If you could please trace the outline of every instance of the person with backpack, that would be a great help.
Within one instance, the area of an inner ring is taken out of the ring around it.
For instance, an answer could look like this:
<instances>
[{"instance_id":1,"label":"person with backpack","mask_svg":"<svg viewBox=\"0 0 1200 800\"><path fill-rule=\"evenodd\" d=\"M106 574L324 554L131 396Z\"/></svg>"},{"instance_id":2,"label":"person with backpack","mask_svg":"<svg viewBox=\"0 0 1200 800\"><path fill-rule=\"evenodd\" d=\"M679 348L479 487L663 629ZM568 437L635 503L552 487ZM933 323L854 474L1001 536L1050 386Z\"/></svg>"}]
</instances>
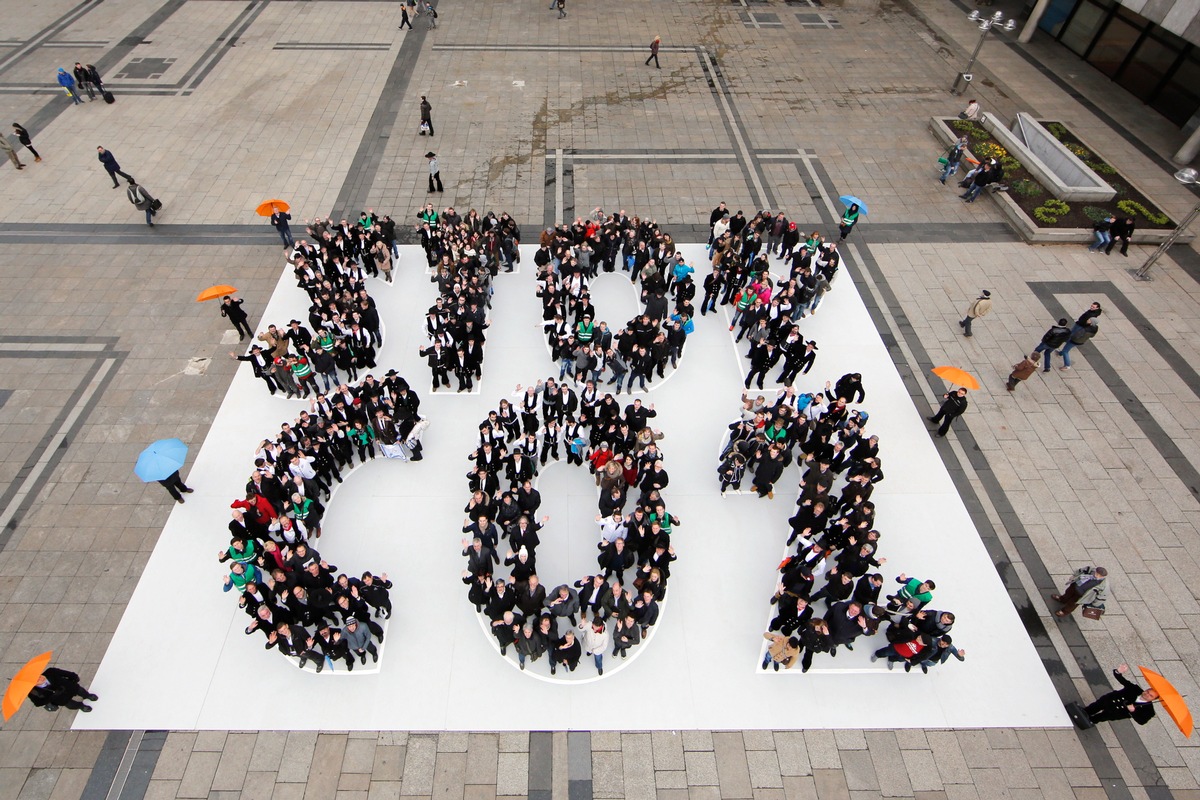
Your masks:
<instances>
[{"instance_id":1,"label":"person with backpack","mask_svg":"<svg viewBox=\"0 0 1200 800\"><path fill-rule=\"evenodd\" d=\"M74 104L82 104L76 83L75 78L63 68L59 68L57 72L57 82L63 87L67 94L72 100Z\"/></svg>"},{"instance_id":2,"label":"person with backpack","mask_svg":"<svg viewBox=\"0 0 1200 800\"><path fill-rule=\"evenodd\" d=\"M152 217L156 215L162 204L132 178L130 178L127 190L127 196L129 200L136 208L145 212L146 224L153 227Z\"/></svg>"},{"instance_id":3,"label":"person with backpack","mask_svg":"<svg viewBox=\"0 0 1200 800\"><path fill-rule=\"evenodd\" d=\"M952 146L945 156L946 164L939 179L943 186L950 176L957 174L968 140L964 135Z\"/></svg>"},{"instance_id":4,"label":"person with backpack","mask_svg":"<svg viewBox=\"0 0 1200 800\"><path fill-rule=\"evenodd\" d=\"M1035 348L1034 353L1043 353L1043 372L1049 372L1051 368L1051 353L1069 341L1071 333L1071 329L1067 318L1060 318L1056 325L1052 326L1043 336L1039 345Z\"/></svg>"}]
</instances>

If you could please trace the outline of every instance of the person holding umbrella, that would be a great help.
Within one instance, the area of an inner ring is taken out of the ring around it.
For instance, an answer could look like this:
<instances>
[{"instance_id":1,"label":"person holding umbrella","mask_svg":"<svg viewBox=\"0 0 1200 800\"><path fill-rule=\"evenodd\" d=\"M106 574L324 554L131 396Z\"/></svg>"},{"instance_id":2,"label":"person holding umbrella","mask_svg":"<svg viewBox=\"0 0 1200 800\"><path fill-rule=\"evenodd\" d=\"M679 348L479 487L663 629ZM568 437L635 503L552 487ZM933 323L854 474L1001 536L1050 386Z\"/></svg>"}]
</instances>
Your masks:
<instances>
[{"instance_id":1,"label":"person holding umbrella","mask_svg":"<svg viewBox=\"0 0 1200 800\"><path fill-rule=\"evenodd\" d=\"M848 236L858 221L860 210L858 203L852 202L848 207L842 216L839 227L840 235L840 240L844 241Z\"/></svg>"},{"instance_id":2,"label":"person holding umbrella","mask_svg":"<svg viewBox=\"0 0 1200 800\"><path fill-rule=\"evenodd\" d=\"M1100 722L1108 722L1132 718L1138 725L1145 725L1156 715L1155 703L1161 696L1155 688L1144 689L1123 676L1129 671L1129 665L1122 663L1111 672L1122 687L1098 698L1083 710L1084 716L1076 721L1082 728L1089 728Z\"/></svg>"},{"instance_id":3,"label":"person holding umbrella","mask_svg":"<svg viewBox=\"0 0 1200 800\"><path fill-rule=\"evenodd\" d=\"M436 192L443 192L444 188L440 176L440 169L436 155L433 151L429 151L424 155L428 160L429 173L428 186L428 192L435 192L435 181L436 183Z\"/></svg>"},{"instance_id":4,"label":"person holding umbrella","mask_svg":"<svg viewBox=\"0 0 1200 800\"><path fill-rule=\"evenodd\" d=\"M181 493L193 493L193 489L186 486L180 475L180 469L184 464L187 453L187 446L180 439L166 439L155 442L140 454L134 470L135 474L145 482L155 481L163 485L175 500L182 504L184 500Z\"/></svg>"},{"instance_id":5,"label":"person holding umbrella","mask_svg":"<svg viewBox=\"0 0 1200 800\"><path fill-rule=\"evenodd\" d=\"M253 337L253 333L248 324L248 315L242 307L244 301L240 299L234 299L229 295L223 295L220 312L223 317L227 318L238 332L240 341L244 341L247 335Z\"/></svg>"},{"instance_id":6,"label":"person holding umbrella","mask_svg":"<svg viewBox=\"0 0 1200 800\"><path fill-rule=\"evenodd\" d=\"M81 701L83 700L94 701L99 699L97 695L90 692L80 684L80 675L73 672L48 666L39 677L37 682L30 691L28 697L33 704L51 712L56 711L61 707L78 710L86 713L92 711L92 707Z\"/></svg>"},{"instance_id":7,"label":"person holding umbrella","mask_svg":"<svg viewBox=\"0 0 1200 800\"><path fill-rule=\"evenodd\" d=\"M271 223L278 232L285 247L294 247L295 242L292 234L290 230L289 222L291 216L286 209L282 210L276 209L272 214L270 218Z\"/></svg>"},{"instance_id":8,"label":"person holding umbrella","mask_svg":"<svg viewBox=\"0 0 1200 800\"><path fill-rule=\"evenodd\" d=\"M967 389L962 387L952 392L948 392L943 395L943 402L937 414L929 418L929 422L940 423L936 436L944 437L948 431L953 420L962 415L968 407L967 394Z\"/></svg>"}]
</instances>

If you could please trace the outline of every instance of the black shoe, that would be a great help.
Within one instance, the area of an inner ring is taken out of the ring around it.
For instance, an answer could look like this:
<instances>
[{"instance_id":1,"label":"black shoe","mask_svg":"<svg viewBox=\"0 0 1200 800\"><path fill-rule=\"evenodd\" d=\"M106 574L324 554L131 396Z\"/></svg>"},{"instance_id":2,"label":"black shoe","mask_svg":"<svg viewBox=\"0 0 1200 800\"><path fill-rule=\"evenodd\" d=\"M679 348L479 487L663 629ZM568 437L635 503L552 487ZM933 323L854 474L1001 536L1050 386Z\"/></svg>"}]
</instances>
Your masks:
<instances>
[{"instance_id":1,"label":"black shoe","mask_svg":"<svg viewBox=\"0 0 1200 800\"><path fill-rule=\"evenodd\" d=\"M605 673L604 672L603 668L598 668L598 675L601 676Z\"/></svg>"},{"instance_id":2,"label":"black shoe","mask_svg":"<svg viewBox=\"0 0 1200 800\"><path fill-rule=\"evenodd\" d=\"M93 710L91 706L85 704L81 704L80 711L85 713L89 713Z\"/></svg>"},{"instance_id":3,"label":"black shoe","mask_svg":"<svg viewBox=\"0 0 1200 800\"><path fill-rule=\"evenodd\" d=\"M555 675L556 673L556 665L553 661L550 666L550 671L551 675Z\"/></svg>"},{"instance_id":4,"label":"black shoe","mask_svg":"<svg viewBox=\"0 0 1200 800\"><path fill-rule=\"evenodd\" d=\"M347 662L347 669L348 671L352 671L354 667L354 664L352 659Z\"/></svg>"},{"instance_id":5,"label":"black shoe","mask_svg":"<svg viewBox=\"0 0 1200 800\"><path fill-rule=\"evenodd\" d=\"M90 693L86 695L86 699L90 701L96 701L100 698L95 693Z\"/></svg>"},{"instance_id":6,"label":"black shoe","mask_svg":"<svg viewBox=\"0 0 1200 800\"><path fill-rule=\"evenodd\" d=\"M507 652L507 647L503 645L500 650L502 656L505 656Z\"/></svg>"},{"instance_id":7,"label":"black shoe","mask_svg":"<svg viewBox=\"0 0 1200 800\"><path fill-rule=\"evenodd\" d=\"M299 668L304 669L308 662L307 656L301 656L299 660Z\"/></svg>"},{"instance_id":8,"label":"black shoe","mask_svg":"<svg viewBox=\"0 0 1200 800\"><path fill-rule=\"evenodd\" d=\"M186 487L185 487L181 490L185 493L193 493L194 489Z\"/></svg>"},{"instance_id":9,"label":"black shoe","mask_svg":"<svg viewBox=\"0 0 1200 800\"><path fill-rule=\"evenodd\" d=\"M905 663L905 671L906 673L911 672L912 664L910 663Z\"/></svg>"},{"instance_id":10,"label":"black shoe","mask_svg":"<svg viewBox=\"0 0 1200 800\"><path fill-rule=\"evenodd\" d=\"M358 654L360 655L360 663L365 666L366 660L366 652Z\"/></svg>"},{"instance_id":11,"label":"black shoe","mask_svg":"<svg viewBox=\"0 0 1200 800\"><path fill-rule=\"evenodd\" d=\"M318 674L322 672L324 668L324 663L323 659L316 662L316 671Z\"/></svg>"},{"instance_id":12,"label":"black shoe","mask_svg":"<svg viewBox=\"0 0 1200 800\"><path fill-rule=\"evenodd\" d=\"M183 498L181 497L177 498L176 497L176 501L181 504L182 504L185 502Z\"/></svg>"},{"instance_id":13,"label":"black shoe","mask_svg":"<svg viewBox=\"0 0 1200 800\"><path fill-rule=\"evenodd\" d=\"M377 650L371 653L372 657L373 663L377 663L379 659ZM382 637L380 640L381 644L382 642Z\"/></svg>"},{"instance_id":14,"label":"black shoe","mask_svg":"<svg viewBox=\"0 0 1200 800\"><path fill-rule=\"evenodd\" d=\"M780 668L780 667L778 662L774 662L773 667L774 671L778 672Z\"/></svg>"},{"instance_id":15,"label":"black shoe","mask_svg":"<svg viewBox=\"0 0 1200 800\"><path fill-rule=\"evenodd\" d=\"M519 664L520 670L524 671L525 669L525 664L526 663L522 662Z\"/></svg>"}]
</instances>

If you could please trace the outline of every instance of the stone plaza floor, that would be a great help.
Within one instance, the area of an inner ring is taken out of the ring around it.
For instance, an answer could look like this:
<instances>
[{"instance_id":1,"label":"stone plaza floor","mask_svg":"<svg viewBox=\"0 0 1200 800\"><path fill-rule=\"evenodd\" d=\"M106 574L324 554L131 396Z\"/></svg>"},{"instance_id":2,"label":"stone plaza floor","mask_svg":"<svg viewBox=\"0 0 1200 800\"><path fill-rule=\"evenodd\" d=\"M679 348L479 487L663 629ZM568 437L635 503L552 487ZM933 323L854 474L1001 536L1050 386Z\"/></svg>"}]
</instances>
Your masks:
<instances>
[{"instance_id":1,"label":"stone plaza floor","mask_svg":"<svg viewBox=\"0 0 1200 800\"><path fill-rule=\"evenodd\" d=\"M0 179L0 438L0 673L45 649L88 681L95 675L173 506L160 488L134 478L131 464L147 441L177 435L199 449L237 371L225 353L237 346L214 308L192 302L198 287L233 282L257 318L279 279L279 239L252 209L266 197L286 197L299 215L347 216L369 206L410 221L426 198L424 150L437 149L447 190L438 203L511 212L528 231L596 208L650 209L678 241L694 239L717 200L745 210L780 209L807 228L832 229L829 190L867 197L872 213L852 234L849 272L918 412L927 413L944 387L928 367L953 362L982 376L968 413L936 447L1062 700L1089 699L1109 689L1108 670L1121 661L1158 670L1197 697L1198 471L1200 258L1193 246L1174 248L1148 284L1129 279L1149 248L1104 258L1078 246L1029 247L1014 237L989 199L967 206L934 179L939 148L927 129L929 116L956 114L963 101L946 90L978 39L963 2L633 1L570 0L563 21L543 3L441 1L437 30L400 31L397 3L182 0L45 1L7 10L0 48L0 108L31 131L44 160ZM1199 798L1199 752L1163 715L1140 729L1126 722L1083 733L1066 728L796 730L784 710L776 730L437 732L73 730L73 714L25 709L0 731L0 798L283 797ZM1027 46L995 37L984 46L972 90L986 109L1010 119L1018 110L1066 122L1179 219L1196 203L1161 155L1175 151L1181 133L1060 46L1040 36ZM1106 305L1100 332L1068 373L1039 374L1010 395L1001 387L1010 367L1058 316L1075 316L1096 298ZM1055 621L1044 598L1085 562L1109 567L1111 596L1104 619ZM150 230L94 160L103 144L166 205ZM73 107L54 85L54 69L93 62L108 79L118 101ZM996 307L965 340L954 323L981 287L991 289ZM436 139L415 136L420 94L432 101ZM642 64L653 36L662 35L661 70ZM654 685L620 702L648 701L671 687ZM156 671L150 647L139 669Z\"/></svg>"}]
</instances>

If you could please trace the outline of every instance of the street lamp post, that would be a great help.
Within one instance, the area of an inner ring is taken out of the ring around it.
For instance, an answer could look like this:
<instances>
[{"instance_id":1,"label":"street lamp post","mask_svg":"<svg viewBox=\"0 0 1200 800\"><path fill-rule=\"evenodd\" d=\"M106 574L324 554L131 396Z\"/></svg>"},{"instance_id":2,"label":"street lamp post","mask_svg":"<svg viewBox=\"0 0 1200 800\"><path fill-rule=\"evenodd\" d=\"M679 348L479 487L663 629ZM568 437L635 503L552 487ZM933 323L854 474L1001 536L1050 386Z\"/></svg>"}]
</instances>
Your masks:
<instances>
[{"instance_id":1,"label":"street lamp post","mask_svg":"<svg viewBox=\"0 0 1200 800\"><path fill-rule=\"evenodd\" d=\"M1152 280L1149 274L1153 266L1157 261L1175 242L1186 230L1200 213L1200 204L1197 204L1186 217L1182 220L1139 269L1133 272L1134 279L1141 281L1148 281ZM1200 182L1200 176L1194 168L1187 167L1176 172L1174 176L1177 181L1186 185L1195 185Z\"/></svg>"},{"instance_id":2,"label":"street lamp post","mask_svg":"<svg viewBox=\"0 0 1200 800\"><path fill-rule=\"evenodd\" d=\"M979 22L980 37L972 54L965 68L959 73L951 87L951 93L957 95L962 93L959 87L961 83L965 87L973 78L971 71L989 32L998 26L1005 31L1010 32L1016 29L1016 22L1012 19L1005 20L1002 12L996 10L991 17L981 17L977 9L968 14L968 20Z\"/></svg>"}]
</instances>

